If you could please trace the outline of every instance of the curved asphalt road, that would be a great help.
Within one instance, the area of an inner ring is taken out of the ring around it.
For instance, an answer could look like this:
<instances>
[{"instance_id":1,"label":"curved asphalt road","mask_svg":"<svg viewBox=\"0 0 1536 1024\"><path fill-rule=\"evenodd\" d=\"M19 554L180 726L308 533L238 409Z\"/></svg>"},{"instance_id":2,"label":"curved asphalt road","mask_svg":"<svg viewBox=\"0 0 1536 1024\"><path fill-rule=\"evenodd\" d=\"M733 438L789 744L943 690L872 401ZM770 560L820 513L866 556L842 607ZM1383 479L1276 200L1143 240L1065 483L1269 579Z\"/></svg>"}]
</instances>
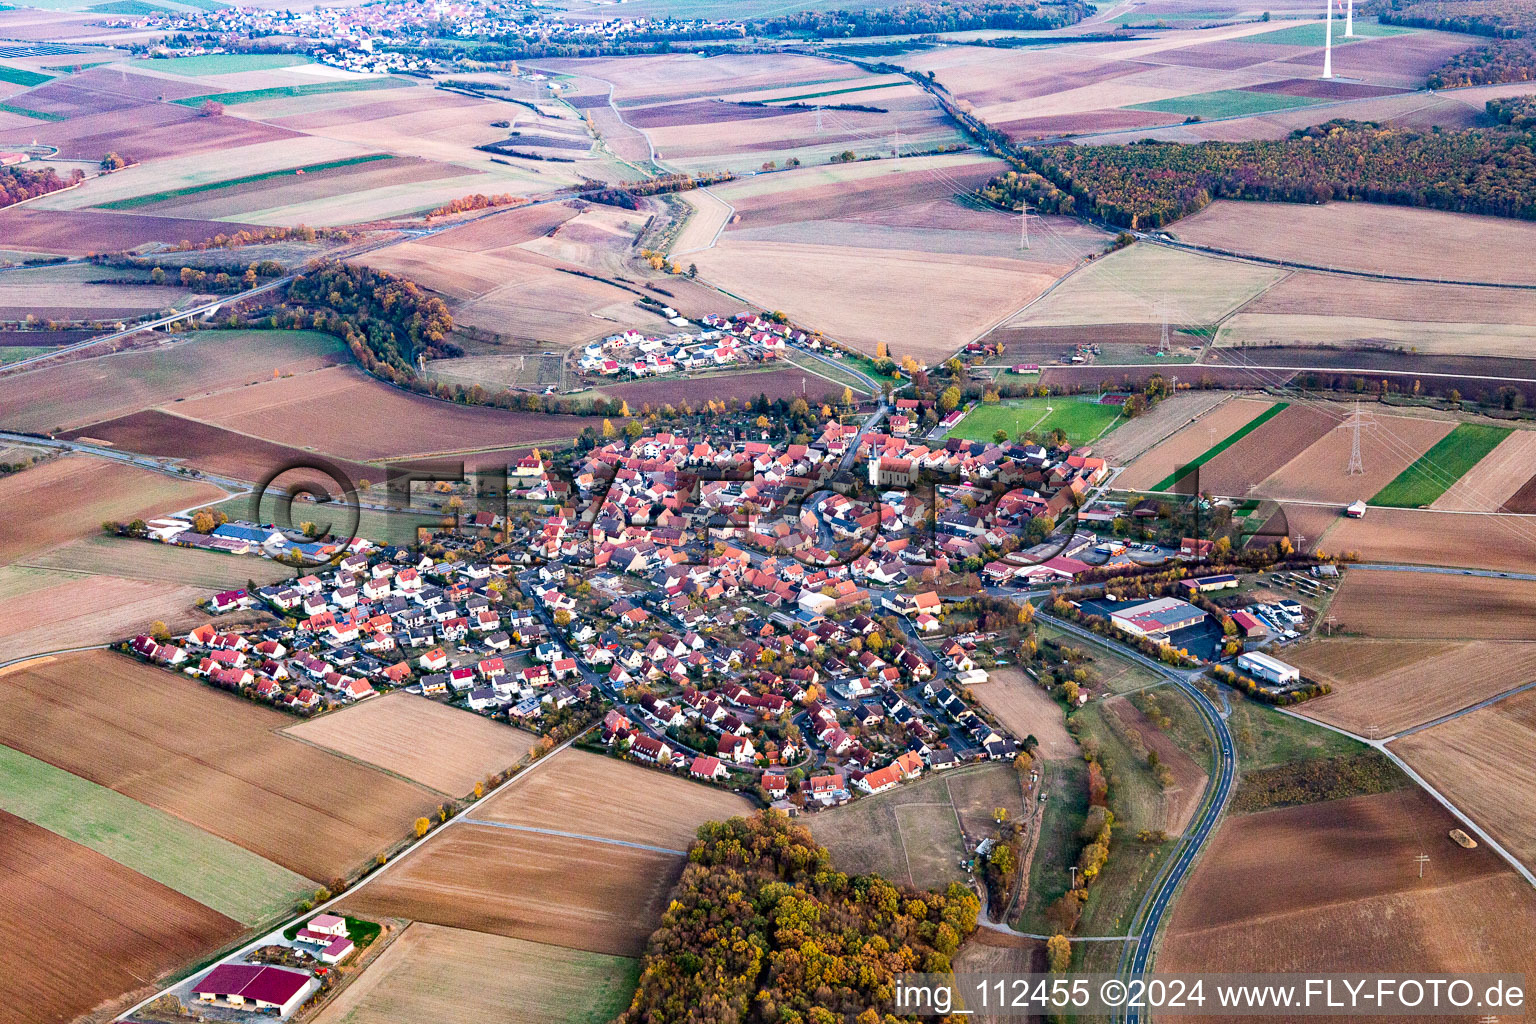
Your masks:
<instances>
[{"instance_id":1,"label":"curved asphalt road","mask_svg":"<svg viewBox=\"0 0 1536 1024\"><path fill-rule=\"evenodd\" d=\"M1236 758L1232 736L1218 708L1193 681L1199 672L1177 670L1070 622L1044 613L1038 613L1055 627L1113 649L1120 655L1154 670L1187 695L1200 713L1215 742L1216 766L1196 817L1179 841L1178 849L1138 911L1144 918L1128 963L1122 969L1128 979L1143 975L1149 966L1160 924L1179 886L1219 821L1235 780ZM1143 1018L1140 1009L1129 1008L1124 1015L1125 1024L1140 1024Z\"/></svg>"}]
</instances>

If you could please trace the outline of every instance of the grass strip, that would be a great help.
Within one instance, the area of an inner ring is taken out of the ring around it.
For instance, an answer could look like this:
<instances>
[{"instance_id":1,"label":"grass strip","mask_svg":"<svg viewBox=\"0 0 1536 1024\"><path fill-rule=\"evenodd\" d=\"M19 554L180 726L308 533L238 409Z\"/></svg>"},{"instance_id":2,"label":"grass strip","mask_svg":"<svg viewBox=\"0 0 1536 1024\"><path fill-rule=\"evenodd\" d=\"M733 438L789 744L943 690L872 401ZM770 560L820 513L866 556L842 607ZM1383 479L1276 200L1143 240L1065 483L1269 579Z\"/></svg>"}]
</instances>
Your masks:
<instances>
[{"instance_id":1,"label":"grass strip","mask_svg":"<svg viewBox=\"0 0 1536 1024\"><path fill-rule=\"evenodd\" d=\"M60 121L65 120L65 116L58 114L32 110L9 103L0 102L0 111L11 113L39 120L50 121Z\"/></svg>"},{"instance_id":2,"label":"grass strip","mask_svg":"<svg viewBox=\"0 0 1536 1024\"><path fill-rule=\"evenodd\" d=\"M29 86L40 85L52 80L52 76L44 75L36 72L0 65L0 82Z\"/></svg>"},{"instance_id":3,"label":"grass strip","mask_svg":"<svg viewBox=\"0 0 1536 1024\"><path fill-rule=\"evenodd\" d=\"M320 94L406 87L412 84L395 78L379 78L360 81L343 81L206 94L171 101L179 105L193 107L200 106L204 101L212 100L226 106L240 105L274 99L299 97Z\"/></svg>"},{"instance_id":4,"label":"grass strip","mask_svg":"<svg viewBox=\"0 0 1536 1024\"><path fill-rule=\"evenodd\" d=\"M1493 450L1512 431L1508 428L1463 423L1458 425L1437 443L1405 469L1371 499L1370 504L1390 507L1413 508L1430 505L1467 472Z\"/></svg>"},{"instance_id":5,"label":"grass strip","mask_svg":"<svg viewBox=\"0 0 1536 1024\"><path fill-rule=\"evenodd\" d=\"M880 89L886 89L905 84L901 82L884 82L791 96L776 97L759 101L769 105L845 94Z\"/></svg>"},{"instance_id":6,"label":"grass strip","mask_svg":"<svg viewBox=\"0 0 1536 1024\"><path fill-rule=\"evenodd\" d=\"M341 167L395 158L391 154L371 154L361 156L266 172L213 182L206 183L98 204L95 208L102 210L121 210L137 208L181 197L241 186L285 176L296 176L301 172L309 174Z\"/></svg>"},{"instance_id":7,"label":"grass strip","mask_svg":"<svg viewBox=\"0 0 1536 1024\"><path fill-rule=\"evenodd\" d=\"M1205 452L1192 462L1175 470L1151 488L1152 491L1168 491L1184 476L1192 469L1202 466L1277 415L1287 407L1289 403L1281 403L1275 404L1229 436Z\"/></svg>"},{"instance_id":8,"label":"grass strip","mask_svg":"<svg viewBox=\"0 0 1536 1024\"><path fill-rule=\"evenodd\" d=\"M311 887L308 880L231 842L215 836L179 818L5 746L0 746L0 808L90 849L240 922L251 925L276 915Z\"/></svg>"}]
</instances>

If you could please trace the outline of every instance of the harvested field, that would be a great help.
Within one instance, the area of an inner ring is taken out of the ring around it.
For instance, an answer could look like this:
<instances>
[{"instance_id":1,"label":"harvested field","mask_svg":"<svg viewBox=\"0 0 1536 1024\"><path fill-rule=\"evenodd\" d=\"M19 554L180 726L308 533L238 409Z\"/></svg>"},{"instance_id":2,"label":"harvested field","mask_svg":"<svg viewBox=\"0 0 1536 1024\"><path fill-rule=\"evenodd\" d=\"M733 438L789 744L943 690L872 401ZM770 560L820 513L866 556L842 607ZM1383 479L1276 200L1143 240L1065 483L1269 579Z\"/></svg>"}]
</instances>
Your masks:
<instances>
[{"instance_id":1,"label":"harvested field","mask_svg":"<svg viewBox=\"0 0 1536 1024\"><path fill-rule=\"evenodd\" d=\"M1273 403L1261 400L1240 398L1220 404L1142 454L1117 479L1117 487L1130 490L1144 490L1157 485L1180 466L1191 462L1268 410Z\"/></svg>"},{"instance_id":2,"label":"harvested field","mask_svg":"<svg viewBox=\"0 0 1536 1024\"><path fill-rule=\"evenodd\" d=\"M0 426L13 430L55 432L121 416L175 400L335 364L347 357L338 338L314 332L260 331L219 331L190 333L154 347L91 358L0 377Z\"/></svg>"},{"instance_id":3,"label":"harvested field","mask_svg":"<svg viewBox=\"0 0 1536 1024\"><path fill-rule=\"evenodd\" d=\"M1536 430L1514 430L1471 469L1447 489L1430 507L1436 509L1489 512L1502 510L1513 511L1530 511L1514 508L1511 504L1526 482L1536 475Z\"/></svg>"},{"instance_id":4,"label":"harvested field","mask_svg":"<svg viewBox=\"0 0 1536 1024\"><path fill-rule=\"evenodd\" d=\"M1536 519L1526 516L1438 512L1412 509L1372 508L1364 519L1339 518L1325 536L1325 550L1356 552L1365 560L1526 572L1536 572Z\"/></svg>"},{"instance_id":5,"label":"harvested field","mask_svg":"<svg viewBox=\"0 0 1536 1024\"><path fill-rule=\"evenodd\" d=\"M563 948L525 940L414 922L315 1019L316 1024L435 1024L446 1019L491 1020L513 1024L606 1024L626 1008L637 984L640 965L636 960Z\"/></svg>"},{"instance_id":6,"label":"harvested field","mask_svg":"<svg viewBox=\"0 0 1536 1024\"><path fill-rule=\"evenodd\" d=\"M311 888L309 880L173 816L6 746L0 748L0 808L101 854L247 926L270 921L287 911L296 899ZM11 668L10 672L27 671L53 660L46 658Z\"/></svg>"},{"instance_id":7,"label":"harvested field","mask_svg":"<svg viewBox=\"0 0 1536 1024\"><path fill-rule=\"evenodd\" d=\"M1530 753L1536 746L1536 694L1528 691L1393 742L1390 748L1528 867L1536 864L1536 763Z\"/></svg>"},{"instance_id":8,"label":"harvested field","mask_svg":"<svg viewBox=\"0 0 1536 1024\"><path fill-rule=\"evenodd\" d=\"M110 151L129 152L142 162L212 152L261 143L298 139L298 134L277 126L225 115L202 117L197 110L169 104L147 104L131 110L73 118L62 122L39 123L35 133L41 142L59 147L61 159L96 162L99 154Z\"/></svg>"},{"instance_id":9,"label":"harvested field","mask_svg":"<svg viewBox=\"0 0 1536 1024\"><path fill-rule=\"evenodd\" d=\"M1382 972L1530 971L1536 967L1536 893L1486 847L1465 851L1451 843L1446 833L1460 823L1419 790L1413 788L1229 818L1220 828L1174 908L1159 964L1162 971ZM1413 858L1422 853L1432 856L1420 880Z\"/></svg>"},{"instance_id":10,"label":"harvested field","mask_svg":"<svg viewBox=\"0 0 1536 1024\"><path fill-rule=\"evenodd\" d=\"M1155 725L1125 697L1114 697L1102 704L1106 713L1116 717L1120 729L1135 735L1145 749L1158 755L1160 764L1168 766L1171 772L1171 784L1161 789L1163 829L1170 835L1182 834L1201 801L1208 778L1207 773L1166 733Z\"/></svg>"},{"instance_id":11,"label":"harvested field","mask_svg":"<svg viewBox=\"0 0 1536 1024\"><path fill-rule=\"evenodd\" d=\"M784 367L778 369L630 382L601 387L602 394L624 399L633 411L642 410L647 404L657 409L664 404L677 404L686 401L695 406L709 399L728 401L734 398L744 403L765 394L769 399L803 397L814 406L820 399L830 395L839 399L845 384L818 375L814 368ZM863 389L854 387L855 394L861 394Z\"/></svg>"},{"instance_id":12,"label":"harvested field","mask_svg":"<svg viewBox=\"0 0 1536 1024\"><path fill-rule=\"evenodd\" d=\"M0 574L31 574L30 591L24 597L0 598L0 615L7 627L0 639L0 661L60 649L110 643L146 630L159 620L174 629L191 629L209 618L194 605L209 594L206 589L166 582L14 566L0 567Z\"/></svg>"},{"instance_id":13,"label":"harvested field","mask_svg":"<svg viewBox=\"0 0 1536 1024\"><path fill-rule=\"evenodd\" d=\"M0 870L6 878L4 941L0 946L0 1000L15 1008L25 1008L27 1021L65 1024L103 1005L118 1007L166 973L215 950L239 934L242 925L110 859L12 815L0 811Z\"/></svg>"},{"instance_id":14,"label":"harvested field","mask_svg":"<svg viewBox=\"0 0 1536 1024\"><path fill-rule=\"evenodd\" d=\"M678 194L691 211L686 224L673 243L671 255L675 256L710 247L719 233L725 227L732 215L732 209L709 189L696 189Z\"/></svg>"},{"instance_id":15,"label":"harvested field","mask_svg":"<svg viewBox=\"0 0 1536 1024\"><path fill-rule=\"evenodd\" d=\"M1283 278L1284 270L1190 253L1158 245L1137 244L1116 252L1079 271L1049 294L1008 322L1005 326L1055 326L1093 324L1161 323L1165 317L1173 325L1194 326L1215 323Z\"/></svg>"},{"instance_id":16,"label":"harvested field","mask_svg":"<svg viewBox=\"0 0 1536 1024\"><path fill-rule=\"evenodd\" d=\"M664 330L661 316L637 306L639 295L623 287L571 273L573 268L535 253L513 248L491 252L454 250L421 242L407 242L366 256L367 266L400 274L444 296L457 322L492 332L505 341L521 342L538 349L567 348L632 327L654 332Z\"/></svg>"},{"instance_id":17,"label":"harvested field","mask_svg":"<svg viewBox=\"0 0 1536 1024\"><path fill-rule=\"evenodd\" d=\"M364 460L427 455L572 438L594 422L587 417L551 415L456 405L396 390L347 365L297 377L268 381L235 392L188 401L177 406L178 414L240 432L263 436L282 445L304 446L323 436L329 452L341 458Z\"/></svg>"},{"instance_id":18,"label":"harvested field","mask_svg":"<svg viewBox=\"0 0 1536 1024\"><path fill-rule=\"evenodd\" d=\"M1257 370L1236 366L1218 366L1203 364L1171 368L1167 366L1151 364L1110 368L1091 365L1047 366L1042 369L1040 383L1057 384L1077 389L1102 385L1105 390L1142 389L1153 376L1167 377L1177 369L1191 377L1197 389L1284 388L1294 377L1297 371L1279 371ZM1406 382L1411 387L1411 378Z\"/></svg>"},{"instance_id":19,"label":"harvested field","mask_svg":"<svg viewBox=\"0 0 1536 1024\"><path fill-rule=\"evenodd\" d=\"M1368 500L1452 430L1454 422L1405 416L1371 415L1378 426L1360 431L1360 449L1366 473L1352 476L1347 474L1354 431L1340 427L1353 408L1340 404L1318 403L1291 407L1310 415L1318 423L1314 441L1302 451L1278 466L1252 490L1255 495L1300 501L1319 501L1346 505L1357 499Z\"/></svg>"},{"instance_id":20,"label":"harvested field","mask_svg":"<svg viewBox=\"0 0 1536 1024\"><path fill-rule=\"evenodd\" d=\"M1039 743L1038 756L1050 760L1075 756L1077 752L1077 743L1066 730L1064 714L1053 698L1019 669L1010 668L993 671L987 684L975 686L972 691L978 700L1008 732L1020 737L1033 735Z\"/></svg>"},{"instance_id":21,"label":"harvested field","mask_svg":"<svg viewBox=\"0 0 1536 1024\"><path fill-rule=\"evenodd\" d=\"M1536 513L1536 474L1532 474L1511 496L1506 499L1501 507L1500 511L1523 514Z\"/></svg>"},{"instance_id":22,"label":"harvested field","mask_svg":"<svg viewBox=\"0 0 1536 1024\"><path fill-rule=\"evenodd\" d=\"M1324 206L1220 201L1180 222L1174 233L1183 241L1230 251L1368 272L1441 279L1536 284L1536 268L1519 256L1536 248L1536 225L1498 218L1373 204L1338 202ZM1438 239L1432 251L1403 242L1420 236Z\"/></svg>"},{"instance_id":23,"label":"harvested field","mask_svg":"<svg viewBox=\"0 0 1536 1024\"><path fill-rule=\"evenodd\" d=\"M294 569L263 558L233 556L217 552L177 547L99 533L26 558L21 565L130 579L181 584L212 591L219 591L243 587L251 579L261 586L294 577Z\"/></svg>"},{"instance_id":24,"label":"harvested field","mask_svg":"<svg viewBox=\"0 0 1536 1024\"><path fill-rule=\"evenodd\" d=\"M1490 577L1352 568L1348 570L1328 610L1337 619L1335 630L1367 636L1413 639L1445 639L1536 640L1536 589L1523 581ZM1449 519L1468 517L1442 516Z\"/></svg>"},{"instance_id":25,"label":"harvested field","mask_svg":"<svg viewBox=\"0 0 1536 1024\"><path fill-rule=\"evenodd\" d=\"M469 795L476 783L517 763L534 747L534 735L481 716L403 692L395 692L283 729L284 734L390 771L455 798Z\"/></svg>"},{"instance_id":26,"label":"harvested field","mask_svg":"<svg viewBox=\"0 0 1536 1024\"><path fill-rule=\"evenodd\" d=\"M277 444L158 410L145 410L128 416L93 424L59 436L106 444L125 451L168 458L209 473L250 482L260 481L280 468L314 461L313 454L302 449ZM381 471L356 462L338 461L338 468L351 476L352 480L383 477Z\"/></svg>"},{"instance_id":27,"label":"harvested field","mask_svg":"<svg viewBox=\"0 0 1536 1024\"><path fill-rule=\"evenodd\" d=\"M1532 327L1522 324L1495 324L1438 320L1426 322L1348 316L1286 315L1240 313L1222 324L1214 343L1219 350L1241 349L1249 351L1280 347L1321 347L1341 349L1345 365L1361 366L1360 361L1348 362L1351 353L1361 350L1376 353L1520 358L1529 354L1528 340ZM1408 315L1407 309L1398 312L1399 317Z\"/></svg>"},{"instance_id":28,"label":"harvested field","mask_svg":"<svg viewBox=\"0 0 1536 1024\"><path fill-rule=\"evenodd\" d=\"M1334 693L1307 702L1300 713L1369 738L1383 738L1497 695L1536 677L1536 644L1525 642L1475 641L1470 642L1383 640L1333 638L1316 640L1288 648L1285 657L1309 677L1332 685Z\"/></svg>"},{"instance_id":29,"label":"harvested field","mask_svg":"<svg viewBox=\"0 0 1536 1024\"><path fill-rule=\"evenodd\" d=\"M28 207L11 207L0 211L0 235L11 248L74 255L125 250L156 242L173 244L183 241L199 242L218 234L231 234L254 225L233 222L189 220L81 210L51 210Z\"/></svg>"},{"instance_id":30,"label":"harvested field","mask_svg":"<svg viewBox=\"0 0 1536 1024\"><path fill-rule=\"evenodd\" d=\"M1337 424L1334 411L1322 406L1292 403L1270 419L1201 466L1199 479L1201 491L1234 496L1258 493L1257 486L1271 474L1284 467L1321 437L1325 437Z\"/></svg>"},{"instance_id":31,"label":"harvested field","mask_svg":"<svg viewBox=\"0 0 1536 1024\"><path fill-rule=\"evenodd\" d=\"M1044 942L1015 934L995 931L988 928L978 928L968 939L953 958L953 969L958 974L970 973L994 976L1020 974L1045 970ZM1019 1018L1007 1014L993 1013L976 1007L967 1019L974 1024L1010 1024Z\"/></svg>"},{"instance_id":32,"label":"harvested field","mask_svg":"<svg viewBox=\"0 0 1536 1024\"><path fill-rule=\"evenodd\" d=\"M1217 391L1184 391L1163 400L1155 409L1137 418L1125 421L1110 434L1094 445L1094 453L1117 465L1127 464L1163 440L1211 411L1232 397L1229 393Z\"/></svg>"},{"instance_id":33,"label":"harvested field","mask_svg":"<svg viewBox=\"0 0 1536 1024\"><path fill-rule=\"evenodd\" d=\"M421 852L409 857L349 897L340 905L346 913L369 919L392 917L525 939L618 956L638 956L660 918L683 867L683 858L620 846L458 822Z\"/></svg>"},{"instance_id":34,"label":"harvested field","mask_svg":"<svg viewBox=\"0 0 1536 1024\"><path fill-rule=\"evenodd\" d=\"M1424 325L1442 322L1461 324L1536 324L1536 295L1532 291L1375 280L1299 271L1292 274L1249 304L1228 325L1262 314L1296 315L1324 320L1346 317Z\"/></svg>"},{"instance_id":35,"label":"harvested field","mask_svg":"<svg viewBox=\"0 0 1536 1024\"><path fill-rule=\"evenodd\" d=\"M276 730L293 723L291 716L262 708L176 674L108 652L86 652L6 674L0 684L0 741L87 779L169 813L311 879L323 881L348 874L384 848L405 837L414 818L437 807L435 795L380 772L280 735ZM317 777L329 780L322 790L312 784Z\"/></svg>"},{"instance_id":36,"label":"harvested field","mask_svg":"<svg viewBox=\"0 0 1536 1024\"><path fill-rule=\"evenodd\" d=\"M100 531L103 520L128 521L220 499L225 493L212 485L188 481L93 457L71 455L57 458L0 479L0 507L13 510L32 510L28 516L8 515L0 527L0 564L6 564L51 547Z\"/></svg>"},{"instance_id":37,"label":"harvested field","mask_svg":"<svg viewBox=\"0 0 1536 1024\"><path fill-rule=\"evenodd\" d=\"M601 755L570 749L559 753L548 766L476 810L477 816L485 820L629 841L685 851L703 823L751 813L752 805L744 798L718 788L667 775Z\"/></svg>"},{"instance_id":38,"label":"harvested field","mask_svg":"<svg viewBox=\"0 0 1536 1024\"><path fill-rule=\"evenodd\" d=\"M940 360L987 329L991 324L1045 289L1062 270L1005 259L955 256L900 250L873 250L823 245L795 245L731 240L728 235L720 245L691 257L708 280L765 307L784 310L795 320L870 354L883 342L899 355L910 355L926 363Z\"/></svg>"}]
</instances>

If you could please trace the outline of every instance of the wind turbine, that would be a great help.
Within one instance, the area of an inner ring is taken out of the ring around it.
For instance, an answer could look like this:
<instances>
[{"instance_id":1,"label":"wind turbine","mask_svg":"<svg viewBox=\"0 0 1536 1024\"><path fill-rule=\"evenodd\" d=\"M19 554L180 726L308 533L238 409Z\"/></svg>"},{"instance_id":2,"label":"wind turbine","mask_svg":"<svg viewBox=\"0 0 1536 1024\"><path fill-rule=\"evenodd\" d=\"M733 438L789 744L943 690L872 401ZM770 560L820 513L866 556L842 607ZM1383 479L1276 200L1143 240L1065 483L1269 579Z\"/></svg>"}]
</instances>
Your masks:
<instances>
[{"instance_id":1,"label":"wind turbine","mask_svg":"<svg viewBox=\"0 0 1536 1024\"><path fill-rule=\"evenodd\" d=\"M1345 38L1354 38L1352 15L1353 11L1353 0L1347 0L1346 15Z\"/></svg>"},{"instance_id":2,"label":"wind turbine","mask_svg":"<svg viewBox=\"0 0 1536 1024\"><path fill-rule=\"evenodd\" d=\"M1325 37L1325 57L1322 78L1329 79L1333 78L1331 66L1332 26L1333 0L1326 0L1327 6Z\"/></svg>"}]
</instances>

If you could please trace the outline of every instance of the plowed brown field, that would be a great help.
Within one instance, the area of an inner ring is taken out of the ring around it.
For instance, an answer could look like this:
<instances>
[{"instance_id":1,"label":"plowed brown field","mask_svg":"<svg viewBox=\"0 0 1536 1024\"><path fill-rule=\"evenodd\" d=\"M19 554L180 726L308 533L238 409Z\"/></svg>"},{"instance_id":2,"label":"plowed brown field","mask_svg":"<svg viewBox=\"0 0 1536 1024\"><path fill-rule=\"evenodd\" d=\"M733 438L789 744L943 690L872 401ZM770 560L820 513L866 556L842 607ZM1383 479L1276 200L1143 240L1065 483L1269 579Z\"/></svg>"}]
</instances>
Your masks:
<instances>
[{"instance_id":1,"label":"plowed brown field","mask_svg":"<svg viewBox=\"0 0 1536 1024\"><path fill-rule=\"evenodd\" d=\"M0 742L176 816L321 883L350 872L408 833L414 818L432 811L440 801L434 794L376 770L280 735L276 730L293 723L290 716L255 705L182 676L105 651L91 651L23 668L0 677Z\"/></svg>"},{"instance_id":2,"label":"plowed brown field","mask_svg":"<svg viewBox=\"0 0 1536 1024\"><path fill-rule=\"evenodd\" d=\"M1536 693L1528 691L1394 742L1390 748L1528 867L1536 866L1536 763L1531 754L1536 748Z\"/></svg>"},{"instance_id":3,"label":"plowed brown field","mask_svg":"<svg viewBox=\"0 0 1536 1024\"><path fill-rule=\"evenodd\" d=\"M1413 789L1270 811L1229 819L1219 830L1175 907L1158 967L1162 972L1343 972L1417 973L1536 970L1536 892L1488 849L1462 850L1446 837L1459 823L1421 791ZM1196 1021L1256 1019L1167 1015L1169 1019ZM1431 856L1420 880L1414 858L1422 853Z\"/></svg>"},{"instance_id":4,"label":"plowed brown field","mask_svg":"<svg viewBox=\"0 0 1536 1024\"><path fill-rule=\"evenodd\" d=\"M1488 577L1361 569L1348 569L1328 612L1336 621L1336 630L1376 637L1434 639L1536 640L1536 588L1526 581Z\"/></svg>"},{"instance_id":5,"label":"plowed brown field","mask_svg":"<svg viewBox=\"0 0 1536 1024\"><path fill-rule=\"evenodd\" d=\"M659 919L684 863L681 857L584 840L549 836L461 822L448 825L449 831L349 897L341 906L348 913L367 918L396 917L625 956L638 956Z\"/></svg>"},{"instance_id":6,"label":"plowed brown field","mask_svg":"<svg viewBox=\"0 0 1536 1024\"><path fill-rule=\"evenodd\" d=\"M1293 403L1199 468L1199 490L1216 494L1238 496L1247 495L1270 474L1286 465L1329 432L1337 423L1328 411L1315 406Z\"/></svg>"},{"instance_id":7,"label":"plowed brown field","mask_svg":"<svg viewBox=\"0 0 1536 1024\"><path fill-rule=\"evenodd\" d=\"M1305 703L1300 713L1371 738L1383 738L1410 727L1442 716L1536 679L1536 644L1528 642L1474 641L1466 642L1330 638L1288 648L1284 658L1311 678L1331 684L1334 693Z\"/></svg>"},{"instance_id":8,"label":"plowed brown field","mask_svg":"<svg viewBox=\"0 0 1536 1024\"><path fill-rule=\"evenodd\" d=\"M0 911L0 1002L9 1007L7 1019L44 1024L63 1024L105 1004L120 1004L164 974L213 951L242 932L242 925L89 849L0 810Z\"/></svg>"},{"instance_id":9,"label":"plowed brown field","mask_svg":"<svg viewBox=\"0 0 1536 1024\"><path fill-rule=\"evenodd\" d=\"M1336 502L1343 506L1357 499L1368 500L1454 428L1453 421L1391 416L1372 416L1376 425L1360 431L1360 448L1365 474L1347 474L1354 434L1350 428L1336 429L1352 411L1347 407L1330 407L1314 413L1320 425L1318 438L1295 457L1278 467L1253 490L1258 495L1304 501Z\"/></svg>"},{"instance_id":10,"label":"plowed brown field","mask_svg":"<svg viewBox=\"0 0 1536 1024\"><path fill-rule=\"evenodd\" d=\"M753 807L744 797L593 753L570 749L559 754L535 774L476 809L476 816L487 820L564 831L685 850L703 823L751 813Z\"/></svg>"},{"instance_id":11,"label":"plowed brown field","mask_svg":"<svg viewBox=\"0 0 1536 1024\"><path fill-rule=\"evenodd\" d=\"M225 492L209 484L182 480L95 457L68 455L0 479L0 506L9 513L0 518L0 565L12 562L31 554L100 531L103 520L128 521L220 499Z\"/></svg>"},{"instance_id":12,"label":"plowed brown field","mask_svg":"<svg viewBox=\"0 0 1536 1024\"><path fill-rule=\"evenodd\" d=\"M405 693L392 693L283 729L286 734L385 769L457 798L468 795L479 781L516 763L534 746L534 735L469 712Z\"/></svg>"},{"instance_id":13,"label":"plowed brown field","mask_svg":"<svg viewBox=\"0 0 1536 1024\"><path fill-rule=\"evenodd\" d=\"M1536 573L1536 519L1528 516L1450 513L1410 509L1372 508L1363 519L1338 518L1323 540L1328 552L1358 552L1364 561L1383 561Z\"/></svg>"},{"instance_id":14,"label":"plowed brown field","mask_svg":"<svg viewBox=\"0 0 1536 1024\"><path fill-rule=\"evenodd\" d=\"M1273 403L1255 399L1235 399L1213 409L1142 454L1116 481L1118 487L1135 490L1153 487L1174 471L1179 466L1189 463L1264 412Z\"/></svg>"}]
</instances>

